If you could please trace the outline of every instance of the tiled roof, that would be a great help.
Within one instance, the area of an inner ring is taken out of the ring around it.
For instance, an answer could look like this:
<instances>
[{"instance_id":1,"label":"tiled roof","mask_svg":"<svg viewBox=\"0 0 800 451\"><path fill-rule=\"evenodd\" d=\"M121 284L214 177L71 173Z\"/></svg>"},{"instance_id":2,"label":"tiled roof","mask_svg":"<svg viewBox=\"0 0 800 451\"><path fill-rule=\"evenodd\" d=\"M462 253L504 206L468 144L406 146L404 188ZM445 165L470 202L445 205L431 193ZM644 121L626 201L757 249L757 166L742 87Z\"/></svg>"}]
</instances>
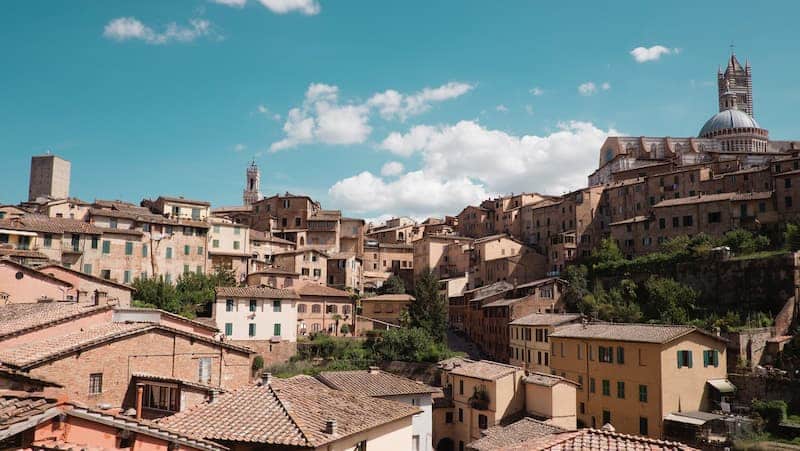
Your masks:
<instances>
[{"instance_id":1,"label":"tiled roof","mask_svg":"<svg viewBox=\"0 0 800 451\"><path fill-rule=\"evenodd\" d=\"M485 360L480 361L465 363L462 365L454 367L450 374L486 380L495 380L512 373L523 370L521 368L509 365Z\"/></svg>"},{"instance_id":2,"label":"tiled roof","mask_svg":"<svg viewBox=\"0 0 800 451\"><path fill-rule=\"evenodd\" d=\"M549 336L557 338L574 338L653 343L666 343L696 331L709 335L708 333L692 326L676 325L667 325L623 323L594 323L590 324L565 325Z\"/></svg>"},{"instance_id":3,"label":"tiled roof","mask_svg":"<svg viewBox=\"0 0 800 451\"><path fill-rule=\"evenodd\" d=\"M30 250L25 250L8 248L4 248L0 247L0 257L12 257L29 258L36 259L47 260L50 258L48 256L38 251Z\"/></svg>"},{"instance_id":4,"label":"tiled roof","mask_svg":"<svg viewBox=\"0 0 800 451\"><path fill-rule=\"evenodd\" d=\"M257 275L264 274L268 275L273 274L286 275L299 276L300 274L296 272L289 270L278 268L267 268L262 270L250 273L249 275Z\"/></svg>"},{"instance_id":5,"label":"tiled roof","mask_svg":"<svg viewBox=\"0 0 800 451\"><path fill-rule=\"evenodd\" d=\"M657 203L652 208L670 207L672 206L696 204L723 201L730 201L737 194L732 192L726 193L699 195L695 196L664 200Z\"/></svg>"},{"instance_id":6,"label":"tiled roof","mask_svg":"<svg viewBox=\"0 0 800 451\"><path fill-rule=\"evenodd\" d=\"M314 214L307 219L310 221L333 221L337 220L341 218L341 211L337 210L323 210Z\"/></svg>"},{"instance_id":7,"label":"tiled roof","mask_svg":"<svg viewBox=\"0 0 800 451\"><path fill-rule=\"evenodd\" d=\"M155 308L135 307L114 307L115 312L153 312L158 314L163 317L168 317L174 320L213 331L219 331L219 329L214 322L202 321L202 318L196 318L192 319L164 310Z\"/></svg>"},{"instance_id":8,"label":"tiled roof","mask_svg":"<svg viewBox=\"0 0 800 451\"><path fill-rule=\"evenodd\" d=\"M318 379L332 388L356 394L377 397L417 394L425 394L438 392L438 389L412 380L379 370L359 370L355 371L337 371L323 372L318 375Z\"/></svg>"},{"instance_id":9,"label":"tiled roof","mask_svg":"<svg viewBox=\"0 0 800 451\"><path fill-rule=\"evenodd\" d=\"M383 294L385 295L380 295L362 299L362 302L408 302L416 300L413 296L406 294Z\"/></svg>"},{"instance_id":10,"label":"tiled roof","mask_svg":"<svg viewBox=\"0 0 800 451\"><path fill-rule=\"evenodd\" d=\"M42 215L30 214L19 218L0 220L0 228L7 229L59 234L68 233L101 234L101 230L89 223L75 219L61 218L55 218Z\"/></svg>"},{"instance_id":11,"label":"tiled roof","mask_svg":"<svg viewBox=\"0 0 800 451\"><path fill-rule=\"evenodd\" d=\"M496 235L492 235L479 238L475 239L474 244L478 244L503 238L507 238L512 239L506 234L494 234Z\"/></svg>"},{"instance_id":12,"label":"tiled roof","mask_svg":"<svg viewBox=\"0 0 800 451\"><path fill-rule=\"evenodd\" d=\"M138 372L136 373L132 373L131 376L142 380L161 382L176 383L208 391L214 391L225 392L228 391L222 388L206 384L200 383L196 381L165 376L156 375L147 373Z\"/></svg>"},{"instance_id":13,"label":"tiled roof","mask_svg":"<svg viewBox=\"0 0 800 451\"><path fill-rule=\"evenodd\" d=\"M71 268L67 268L57 263L49 263L42 266L38 266L38 270L43 273L49 274L46 269L55 267L74 275L82 279L87 279L102 285L109 285L124 289L131 291L136 291L133 287L107 279L91 275Z\"/></svg>"},{"instance_id":14,"label":"tiled roof","mask_svg":"<svg viewBox=\"0 0 800 451\"><path fill-rule=\"evenodd\" d=\"M773 192L758 192L738 193L731 199L734 201L762 200L771 199L773 195Z\"/></svg>"},{"instance_id":15,"label":"tiled roof","mask_svg":"<svg viewBox=\"0 0 800 451\"><path fill-rule=\"evenodd\" d=\"M554 326L574 321L580 318L581 314L536 313L533 313L517 319L511 322L510 325L542 326Z\"/></svg>"},{"instance_id":16,"label":"tiled roof","mask_svg":"<svg viewBox=\"0 0 800 451\"><path fill-rule=\"evenodd\" d=\"M216 290L217 297L244 297L270 299L298 299L297 294L291 290L285 289L278 289L266 287L260 287L250 286L248 287L217 287Z\"/></svg>"},{"instance_id":17,"label":"tiled roof","mask_svg":"<svg viewBox=\"0 0 800 451\"><path fill-rule=\"evenodd\" d=\"M183 197L165 196L161 196L155 201L161 200L169 202L182 203L198 205L205 206L211 206L210 202L197 200L187 199Z\"/></svg>"},{"instance_id":18,"label":"tiled roof","mask_svg":"<svg viewBox=\"0 0 800 451\"><path fill-rule=\"evenodd\" d=\"M79 317L85 316L112 309L108 305L94 306L69 302L44 302L42 303L29 303L9 304L0 306L0 339L13 335L52 325L57 323L71 321Z\"/></svg>"},{"instance_id":19,"label":"tiled roof","mask_svg":"<svg viewBox=\"0 0 800 451\"><path fill-rule=\"evenodd\" d=\"M523 382L530 384L543 386L550 387L562 382L574 385L579 385L573 381L560 376L545 373L537 372L532 372L523 378Z\"/></svg>"},{"instance_id":20,"label":"tiled roof","mask_svg":"<svg viewBox=\"0 0 800 451\"><path fill-rule=\"evenodd\" d=\"M212 440L316 448L345 437L413 415L421 411L416 407L397 402L334 390L309 376L296 376L289 379L275 379L269 385L245 387L221 396L213 403L199 405L191 409L160 420L161 424ZM327 420L336 420L337 434L325 434L325 424Z\"/></svg>"},{"instance_id":21,"label":"tiled roof","mask_svg":"<svg viewBox=\"0 0 800 451\"><path fill-rule=\"evenodd\" d=\"M493 448L497 451L564 451L575 450L598 451L625 450L658 451L690 451L696 449L680 443L664 441L640 436L621 434L615 432L593 429L580 429L582 430L557 433L547 436L536 437L518 444Z\"/></svg>"},{"instance_id":22,"label":"tiled roof","mask_svg":"<svg viewBox=\"0 0 800 451\"><path fill-rule=\"evenodd\" d=\"M511 446L536 438L549 436L558 433L565 432L565 429L542 422L531 418L526 417L506 426L495 426L485 430L482 438L473 442L468 445L467 449L471 451L493 451L507 446Z\"/></svg>"},{"instance_id":23,"label":"tiled roof","mask_svg":"<svg viewBox=\"0 0 800 451\"><path fill-rule=\"evenodd\" d=\"M345 297L349 299L350 294L348 292L323 285L312 283L307 283L294 290L301 296L314 296L337 297Z\"/></svg>"},{"instance_id":24,"label":"tiled roof","mask_svg":"<svg viewBox=\"0 0 800 451\"><path fill-rule=\"evenodd\" d=\"M251 354L252 352L249 348L237 346L219 341L200 335L157 324L147 323L112 323L103 324L58 336L53 336L37 341L21 344L17 346L5 349L0 349L0 362L16 368L27 369L89 347L152 330L159 330L190 337L196 340L244 353Z\"/></svg>"},{"instance_id":25,"label":"tiled roof","mask_svg":"<svg viewBox=\"0 0 800 451\"><path fill-rule=\"evenodd\" d=\"M557 277L549 277L547 278L539 279L521 284L517 285L516 289L517 288L526 288L535 287L548 284L554 282L565 284L567 283L566 281Z\"/></svg>"},{"instance_id":26,"label":"tiled roof","mask_svg":"<svg viewBox=\"0 0 800 451\"><path fill-rule=\"evenodd\" d=\"M495 294L506 291L515 287L510 282L504 281L499 281L492 284L464 291L465 295L466 294L474 293L475 297L480 297Z\"/></svg>"},{"instance_id":27,"label":"tiled roof","mask_svg":"<svg viewBox=\"0 0 800 451\"><path fill-rule=\"evenodd\" d=\"M38 415L42 415L57 405L57 400L45 397L40 394L32 394L24 392L5 390L0 390L0 439L5 438L2 433L17 423L25 422Z\"/></svg>"},{"instance_id":28,"label":"tiled roof","mask_svg":"<svg viewBox=\"0 0 800 451\"><path fill-rule=\"evenodd\" d=\"M636 223L640 222L644 222L650 219L648 216L634 216L634 217L614 222L609 224L609 226L613 226L620 225Z\"/></svg>"},{"instance_id":29,"label":"tiled roof","mask_svg":"<svg viewBox=\"0 0 800 451\"><path fill-rule=\"evenodd\" d=\"M45 387L64 387L60 384L50 380L32 376L30 373L5 367L0 366L0 379L10 379L34 385L39 385Z\"/></svg>"}]
</instances>

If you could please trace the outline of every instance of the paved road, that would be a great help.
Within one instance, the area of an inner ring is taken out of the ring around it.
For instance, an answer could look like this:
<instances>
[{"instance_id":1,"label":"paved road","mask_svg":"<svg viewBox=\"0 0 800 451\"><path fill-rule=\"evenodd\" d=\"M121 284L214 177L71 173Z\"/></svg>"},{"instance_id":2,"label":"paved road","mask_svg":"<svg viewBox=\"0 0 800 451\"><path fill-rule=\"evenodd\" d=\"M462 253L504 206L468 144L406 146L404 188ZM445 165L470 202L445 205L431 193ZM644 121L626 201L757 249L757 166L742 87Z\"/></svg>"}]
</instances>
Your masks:
<instances>
[{"instance_id":1,"label":"paved road","mask_svg":"<svg viewBox=\"0 0 800 451\"><path fill-rule=\"evenodd\" d=\"M466 353L469 358L477 360L486 358L486 356L480 351L476 345L468 340L462 335L456 333L451 330L448 330L447 335L448 344L451 350Z\"/></svg>"}]
</instances>

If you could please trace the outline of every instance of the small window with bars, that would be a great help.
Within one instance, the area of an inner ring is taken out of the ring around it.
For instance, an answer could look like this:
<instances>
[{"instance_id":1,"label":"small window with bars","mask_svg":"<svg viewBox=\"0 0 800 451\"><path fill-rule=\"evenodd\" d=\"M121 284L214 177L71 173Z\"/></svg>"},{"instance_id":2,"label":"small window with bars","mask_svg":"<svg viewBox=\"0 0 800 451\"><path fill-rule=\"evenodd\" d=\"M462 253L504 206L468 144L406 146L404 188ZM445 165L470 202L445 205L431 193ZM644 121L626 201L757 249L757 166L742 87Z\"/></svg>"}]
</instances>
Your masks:
<instances>
[{"instance_id":1,"label":"small window with bars","mask_svg":"<svg viewBox=\"0 0 800 451\"><path fill-rule=\"evenodd\" d=\"M103 393L102 392L103 378L103 373L92 373L89 377L89 395L99 394Z\"/></svg>"}]
</instances>

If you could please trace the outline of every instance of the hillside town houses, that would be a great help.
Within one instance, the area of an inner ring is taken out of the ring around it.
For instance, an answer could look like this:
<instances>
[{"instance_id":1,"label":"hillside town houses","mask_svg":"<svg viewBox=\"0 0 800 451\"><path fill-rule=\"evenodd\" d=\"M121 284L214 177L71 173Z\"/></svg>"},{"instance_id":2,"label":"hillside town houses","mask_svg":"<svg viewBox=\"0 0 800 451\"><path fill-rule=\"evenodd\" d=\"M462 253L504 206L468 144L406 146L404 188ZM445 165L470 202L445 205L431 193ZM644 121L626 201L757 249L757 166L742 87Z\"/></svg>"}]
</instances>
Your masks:
<instances>
[{"instance_id":1,"label":"hillside town houses","mask_svg":"<svg viewBox=\"0 0 800 451\"><path fill-rule=\"evenodd\" d=\"M325 208L309 196L286 192L265 197L260 190L261 173L255 162L247 166L241 205L214 206L208 201L167 194L139 200L83 200L70 196L70 161L50 153L31 157L29 198L16 205L0 205L0 449L123 449L192 450L303 449L370 450L687 449L726 442L727 433L750 423L733 414L732 361L747 360L752 368L787 342L797 318L796 289L756 352L753 341L691 326L601 322L578 313L566 300L565 269L611 238L627 258L650 254L671 237L704 233L717 238L734 229L763 230L800 217L800 141L774 141L753 117L751 69L733 54L718 75L718 112L703 125L696 138L609 136L600 148L598 165L585 186L560 195L525 192L498 196L465 206L457 215L419 219L398 216L378 225ZM459 356L425 366L428 377L407 377L379 367L277 378L262 367L290 362L304 342L319 334L354 341L377 336L377 331L406 327L416 280L430 271L438 281L450 332L473 346L477 358ZM192 274L212 275L222 271L232 274L237 286L217 286L207 313L192 319L136 302L135 281L156 278L172 286ZM383 291L400 280L407 293Z\"/></svg>"}]
</instances>

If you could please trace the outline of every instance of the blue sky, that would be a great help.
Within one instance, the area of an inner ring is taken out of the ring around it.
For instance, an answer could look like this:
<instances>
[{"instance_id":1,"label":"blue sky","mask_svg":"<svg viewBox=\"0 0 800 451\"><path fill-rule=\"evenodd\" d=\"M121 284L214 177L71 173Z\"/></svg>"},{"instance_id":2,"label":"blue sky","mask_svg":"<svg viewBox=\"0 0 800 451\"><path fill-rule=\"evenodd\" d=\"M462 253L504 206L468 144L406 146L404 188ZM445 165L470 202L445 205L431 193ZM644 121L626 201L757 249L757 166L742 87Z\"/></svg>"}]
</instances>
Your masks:
<instances>
[{"instance_id":1,"label":"blue sky","mask_svg":"<svg viewBox=\"0 0 800 451\"><path fill-rule=\"evenodd\" d=\"M597 163L598 147L607 134L693 136L716 109L715 73L734 42L737 55L753 63L756 118L774 139L798 138L792 107L800 101L796 56L800 51L793 21L800 9L798 2L774 2L767 8L733 0L725 3L616 1L612 2L296 0L91 1L51 2L30 0L8 3L0 20L0 156L0 203L15 203L26 198L30 156L49 150L73 162L71 195L90 200L116 198L137 202L142 198L164 194L211 200L215 205L240 204L246 164L254 157L261 168L264 194L288 191L310 194L331 208L370 218L386 214L455 214L465 204L495 193L536 191L555 194L580 187ZM630 52L639 46L649 49L650 61L639 62Z\"/></svg>"}]
</instances>

